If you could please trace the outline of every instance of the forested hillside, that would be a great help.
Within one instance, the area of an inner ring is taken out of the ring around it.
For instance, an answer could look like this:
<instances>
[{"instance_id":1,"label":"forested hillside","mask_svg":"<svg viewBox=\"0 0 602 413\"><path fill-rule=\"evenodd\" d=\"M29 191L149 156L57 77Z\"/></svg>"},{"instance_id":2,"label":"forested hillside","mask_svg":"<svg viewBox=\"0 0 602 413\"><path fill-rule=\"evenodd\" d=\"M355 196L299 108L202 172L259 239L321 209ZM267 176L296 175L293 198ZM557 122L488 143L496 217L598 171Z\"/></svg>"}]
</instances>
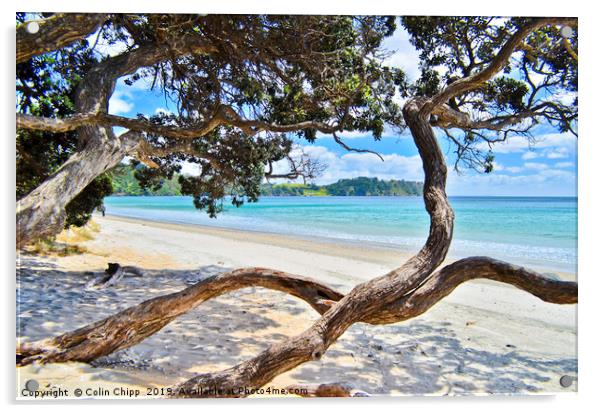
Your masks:
<instances>
[{"instance_id":1,"label":"forested hillside","mask_svg":"<svg viewBox=\"0 0 602 413\"><path fill-rule=\"evenodd\" d=\"M261 196L417 196L422 194L422 182L399 180L381 180L377 178L358 177L350 179L342 179L333 184L325 185L290 183L271 184L265 183L261 185ZM113 183L114 195L156 195L160 196L173 195L181 195L180 185L178 181L179 175L175 175L171 180L165 180L160 189L142 189L135 177L135 169L130 166L120 165L113 170L111 174Z\"/></svg>"}]
</instances>

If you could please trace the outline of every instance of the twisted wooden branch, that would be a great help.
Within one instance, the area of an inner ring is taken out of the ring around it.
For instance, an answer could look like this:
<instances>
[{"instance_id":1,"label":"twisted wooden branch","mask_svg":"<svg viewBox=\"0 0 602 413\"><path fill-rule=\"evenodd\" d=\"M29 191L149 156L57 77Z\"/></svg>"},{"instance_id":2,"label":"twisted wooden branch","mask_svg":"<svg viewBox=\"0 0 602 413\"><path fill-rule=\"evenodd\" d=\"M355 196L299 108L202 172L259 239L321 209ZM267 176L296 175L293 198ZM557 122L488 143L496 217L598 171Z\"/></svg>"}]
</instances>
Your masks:
<instances>
[{"instance_id":1,"label":"twisted wooden branch","mask_svg":"<svg viewBox=\"0 0 602 413\"><path fill-rule=\"evenodd\" d=\"M256 286L272 289L296 296L311 305L321 315L343 297L341 293L310 279L273 270L249 267L208 278L180 292L154 298L93 324L55 338L24 345L17 349L17 365L26 365L35 361L39 363L76 361L88 362L116 351L133 346L158 331L174 319L196 307L207 300L237 289ZM554 280L528 269L486 257L469 257L453 263L434 273L424 282L392 305L386 307L380 312L362 321L374 324L394 323L414 318L424 313L464 282L478 278L483 278L513 285L538 297L546 302L562 304L573 304L577 302L577 283ZM302 387L308 391L303 397L345 397L356 395L348 385L310 385ZM183 384L175 395L179 397L199 397L207 395L198 390L216 380L215 375L203 375ZM301 340L293 338L285 349L303 350L297 347ZM257 363L261 371L270 370L271 366ZM223 395L236 388L224 387ZM232 373L225 377L232 386ZM259 360L264 361L269 358L265 356Z\"/></svg>"},{"instance_id":2,"label":"twisted wooden branch","mask_svg":"<svg viewBox=\"0 0 602 413\"><path fill-rule=\"evenodd\" d=\"M289 124L277 124L251 119L244 119L237 114L233 115L233 111L230 107L221 106L210 119L197 125L187 126L158 125L149 121L141 119L134 119L101 112L95 113L81 113L62 119L42 117L19 113L16 114L16 120L17 128L57 133L75 130L85 125L114 126L123 127L135 131L150 133L167 138L186 139L192 139L204 136L223 124L238 127L249 135L253 135L261 131L280 132L289 132L307 129L314 129L324 133L332 133L338 130L339 126L332 126L318 121L306 121Z\"/></svg>"},{"instance_id":3,"label":"twisted wooden branch","mask_svg":"<svg viewBox=\"0 0 602 413\"><path fill-rule=\"evenodd\" d=\"M100 26L107 18L106 14L93 13L89 14L73 13L58 13L45 19L27 22L17 27L16 32L16 63L20 63L26 61L32 57L64 47L78 40L83 39L97 30ZM33 33L28 30L28 25L32 23L36 23L39 27L38 31Z\"/></svg>"},{"instance_id":4,"label":"twisted wooden branch","mask_svg":"<svg viewBox=\"0 0 602 413\"><path fill-rule=\"evenodd\" d=\"M435 108L447 102L454 97L477 88L493 77L497 73L506 65L511 56L527 36L533 32L547 25L556 24L575 25L577 21L575 18L563 18L546 17L542 18L534 18L517 30L502 47L495 57L482 71L456 81L428 100L420 111L423 116L431 114Z\"/></svg>"},{"instance_id":5,"label":"twisted wooden branch","mask_svg":"<svg viewBox=\"0 0 602 413\"><path fill-rule=\"evenodd\" d=\"M177 293L153 298L100 321L54 338L20 346L17 350L17 365L26 365L35 361L41 363L75 361L88 362L136 344L158 331L174 319L196 307L204 301L235 290L253 286L266 288L290 294L305 301L321 314L327 310L333 303L341 299L343 295L329 287L307 278L278 271L260 268L245 268L210 277Z\"/></svg>"}]
</instances>

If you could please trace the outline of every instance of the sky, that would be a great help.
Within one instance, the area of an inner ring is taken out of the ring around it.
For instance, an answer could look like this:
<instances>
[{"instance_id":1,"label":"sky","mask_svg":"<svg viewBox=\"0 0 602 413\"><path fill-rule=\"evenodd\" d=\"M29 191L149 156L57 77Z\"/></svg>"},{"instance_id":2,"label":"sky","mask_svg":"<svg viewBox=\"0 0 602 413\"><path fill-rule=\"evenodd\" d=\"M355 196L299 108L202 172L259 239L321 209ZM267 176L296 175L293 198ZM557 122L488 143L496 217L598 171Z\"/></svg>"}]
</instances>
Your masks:
<instances>
[{"instance_id":1,"label":"sky","mask_svg":"<svg viewBox=\"0 0 602 413\"><path fill-rule=\"evenodd\" d=\"M453 168L455 157L453 150L446 138L439 134L439 142L449 164L447 192L452 196L577 196L577 139L569 133L562 134L549 127L542 125L533 129L534 142L529 143L525 137L511 135L506 142L497 144L492 148L495 156L494 171L488 175L465 169L456 172ZM357 132L341 133L340 137L353 147L376 151L384 157L383 162L374 154L349 152L334 142L331 136L320 136L312 145L303 140L295 140L309 155L327 165L326 171L313 182L320 184L328 184L343 178L366 176L387 179L423 180L422 164L411 136L407 133L399 135L387 130L380 141L375 141L371 135ZM134 117L139 113L151 115L159 111L172 109L172 104L166 100L161 93L148 91L148 86L142 80L129 87L120 79L108 106L111 114ZM419 58L405 31L399 27L392 37L385 40L383 47L393 52L386 63L404 70L411 81L419 75ZM182 172L192 174L198 173L197 166L185 164ZM286 169L285 163L277 166L276 171ZM110 49L111 54L118 52Z\"/></svg>"}]
</instances>

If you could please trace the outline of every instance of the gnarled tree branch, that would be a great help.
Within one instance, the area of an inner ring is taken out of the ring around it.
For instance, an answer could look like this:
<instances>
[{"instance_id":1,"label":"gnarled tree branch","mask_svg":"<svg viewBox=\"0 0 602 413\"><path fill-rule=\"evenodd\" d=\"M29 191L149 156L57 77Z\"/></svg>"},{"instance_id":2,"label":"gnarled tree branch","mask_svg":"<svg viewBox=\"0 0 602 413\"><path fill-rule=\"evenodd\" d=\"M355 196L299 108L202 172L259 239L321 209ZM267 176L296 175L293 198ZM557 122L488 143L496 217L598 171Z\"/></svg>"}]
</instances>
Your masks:
<instances>
[{"instance_id":1,"label":"gnarled tree branch","mask_svg":"<svg viewBox=\"0 0 602 413\"><path fill-rule=\"evenodd\" d=\"M343 295L329 287L307 278L269 269L257 268L245 268L210 277L177 293L153 298L93 324L48 340L22 345L17 351L18 365L26 365L35 361L40 363L74 361L88 362L136 344L158 331L175 318L197 306L208 299L236 290L252 286L262 287L287 293L304 300L320 313L324 312L335 302L341 299Z\"/></svg>"},{"instance_id":2,"label":"gnarled tree branch","mask_svg":"<svg viewBox=\"0 0 602 413\"><path fill-rule=\"evenodd\" d=\"M66 205L94 179L102 173L116 165L140 143L139 139L133 141L132 137L137 131L132 128L127 135L116 138L111 127L93 120L108 118L108 103L119 77L132 73L141 67L149 66L166 59L176 52L183 55L194 53L208 53L216 49L207 40L192 36L184 36L172 39L169 43L160 47L152 45L142 46L136 49L102 61L90 69L76 91L75 104L77 113L72 120L61 120L39 119L25 115L17 115L17 120L38 127L58 128L63 131L78 128L78 137L82 145L59 169L28 195L17 202L17 246L20 247L35 240L60 233L64 225Z\"/></svg>"},{"instance_id":3,"label":"gnarled tree branch","mask_svg":"<svg viewBox=\"0 0 602 413\"><path fill-rule=\"evenodd\" d=\"M41 117L18 113L16 114L17 128L51 132L65 132L75 130L85 125L95 125L111 127L117 126L140 132L150 133L168 138L183 139L191 139L205 136L219 126L226 125L238 127L250 136L262 131L277 132L281 133L309 129L314 129L324 133L332 133L339 130L339 125L334 126L315 121L306 121L288 124L276 124L258 120L241 118L232 108L222 105L215 112L211 118L197 125L189 126L159 125L143 119L133 119L101 112L97 113L82 113L61 119Z\"/></svg>"},{"instance_id":4,"label":"gnarled tree branch","mask_svg":"<svg viewBox=\"0 0 602 413\"><path fill-rule=\"evenodd\" d=\"M274 270L258 268L245 268L210 277L180 292L154 298L100 321L55 338L22 345L17 351L18 365L25 365L34 361L42 363L76 361L88 362L141 342L179 316L195 308L203 302L235 290L253 286L267 288L296 296L311 305L321 315L342 298L342 294L314 280ZM363 321L372 324L389 324L407 320L421 315L449 294L462 283L479 278L484 278L515 286L547 302L561 304L573 304L577 302L577 283L554 280L531 270L487 257L469 257L450 264L429 276L422 284L391 305Z\"/></svg>"},{"instance_id":5,"label":"gnarled tree branch","mask_svg":"<svg viewBox=\"0 0 602 413\"><path fill-rule=\"evenodd\" d=\"M576 19L572 18L552 18L547 17L533 19L518 29L503 46L492 61L481 71L469 76L456 81L434 96L427 101L421 110L421 114L425 116L432 113L435 108L447 102L454 97L472 90L476 89L490 79L502 69L507 63L511 56L526 37L534 31L547 25L554 24L559 24L572 25L576 24Z\"/></svg>"},{"instance_id":6,"label":"gnarled tree branch","mask_svg":"<svg viewBox=\"0 0 602 413\"><path fill-rule=\"evenodd\" d=\"M76 41L84 38L96 31L107 18L106 14L93 13L89 14L73 13L59 13L45 19L27 22L17 27L16 31L16 63L21 63L35 56L55 50L59 49ZM28 24L34 22L39 25L39 31L34 33L28 32Z\"/></svg>"}]
</instances>

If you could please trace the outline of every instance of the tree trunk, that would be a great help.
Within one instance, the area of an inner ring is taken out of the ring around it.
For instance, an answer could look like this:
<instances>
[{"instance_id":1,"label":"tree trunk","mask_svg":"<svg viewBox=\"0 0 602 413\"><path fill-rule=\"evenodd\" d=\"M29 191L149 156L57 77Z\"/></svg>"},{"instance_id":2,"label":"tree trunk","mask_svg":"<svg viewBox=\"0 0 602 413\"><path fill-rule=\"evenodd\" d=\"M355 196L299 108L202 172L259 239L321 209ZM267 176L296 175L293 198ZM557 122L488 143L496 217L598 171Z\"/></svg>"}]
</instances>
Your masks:
<instances>
[{"instance_id":1,"label":"tree trunk","mask_svg":"<svg viewBox=\"0 0 602 413\"><path fill-rule=\"evenodd\" d=\"M55 235L63 230L66 217L65 206L98 176L117 165L127 155L137 148L139 142L131 138L132 134L124 134L118 138L114 136L113 132L103 127L85 127L91 130L86 133L92 135L84 144L82 148L72 155L60 169L29 194L17 202L16 228L17 232L17 247L20 248L36 240Z\"/></svg>"},{"instance_id":2,"label":"tree trunk","mask_svg":"<svg viewBox=\"0 0 602 413\"><path fill-rule=\"evenodd\" d=\"M431 218L429 236L423 248L403 265L387 274L356 286L353 290L334 305L306 331L283 342L271 346L256 357L224 371L199 375L183 383L177 388L176 397L205 397L213 395L200 394L199 389L208 388L224 388L226 397L239 397L235 389L247 387L260 387L271 381L275 377L307 361L320 359L326 350L355 322L381 322L384 315L390 323L387 308L420 285L443 261L452 239L454 214L447 200L445 188L447 170L445 161L427 117L420 114L420 109L424 103L424 99L410 99L403 108L404 118L410 129L422 160L425 174L424 191L425 207Z\"/></svg>"},{"instance_id":3,"label":"tree trunk","mask_svg":"<svg viewBox=\"0 0 602 413\"><path fill-rule=\"evenodd\" d=\"M65 217L65 206L94 179L107 170L115 166L128 154L141 148L141 133L133 129L117 138L113 132L112 127L99 124L84 126L78 125L78 139L80 147L61 167L58 171L48 178L37 188L17 203L17 247L19 248L38 239L58 234L63 228ZM108 104L118 78L134 72L139 68L149 66L165 59L173 53L183 55L194 52L202 53L212 49L203 41L182 37L172 44L161 47L150 45L140 47L131 52L105 59L89 70L77 89L75 100L75 111L82 119L108 118Z\"/></svg>"},{"instance_id":4,"label":"tree trunk","mask_svg":"<svg viewBox=\"0 0 602 413\"><path fill-rule=\"evenodd\" d=\"M27 244L42 238L56 235L63 229L66 216L65 209L66 205L97 177L120 162L126 155L137 147L138 143L134 138L137 134L133 132L126 133L117 138L110 126L81 126L78 131L79 148L58 170L33 191L17 202L17 247L20 248ZM78 87L75 98L76 113L90 114L107 113L109 99L114 90L117 77L135 68L130 58L118 56L103 62L91 69Z\"/></svg>"}]
</instances>

